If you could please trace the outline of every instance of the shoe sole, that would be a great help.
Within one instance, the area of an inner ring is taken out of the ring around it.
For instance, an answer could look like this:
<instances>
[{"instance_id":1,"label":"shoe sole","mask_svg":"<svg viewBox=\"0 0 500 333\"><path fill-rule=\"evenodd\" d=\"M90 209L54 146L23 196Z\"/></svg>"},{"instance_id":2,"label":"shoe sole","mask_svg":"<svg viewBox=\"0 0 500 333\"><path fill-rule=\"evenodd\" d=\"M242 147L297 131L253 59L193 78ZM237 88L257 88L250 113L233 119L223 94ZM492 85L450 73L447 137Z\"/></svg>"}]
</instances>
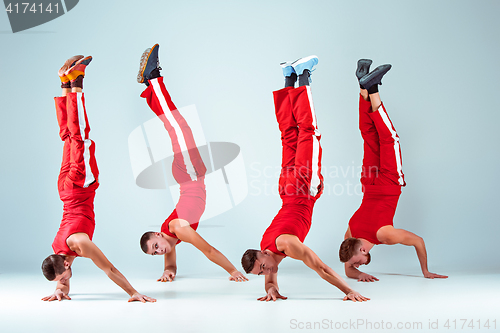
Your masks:
<instances>
[{"instance_id":1,"label":"shoe sole","mask_svg":"<svg viewBox=\"0 0 500 333\"><path fill-rule=\"evenodd\" d=\"M140 69L137 78L138 83L144 83L144 72L146 68L149 58L154 48L158 46L158 44L155 44L153 47L146 49L143 53L141 57L140 64Z\"/></svg>"},{"instance_id":2,"label":"shoe sole","mask_svg":"<svg viewBox=\"0 0 500 333\"><path fill-rule=\"evenodd\" d=\"M280 66L283 68L285 68L289 66L292 66L292 62L286 61L281 63L280 62Z\"/></svg>"},{"instance_id":3,"label":"shoe sole","mask_svg":"<svg viewBox=\"0 0 500 333\"><path fill-rule=\"evenodd\" d=\"M301 58L297 60L292 63L292 66L297 75L301 76L300 75L304 73L305 67L304 69L298 68L300 69L296 69L301 65L306 63L313 59L317 59L316 64L315 64L308 70L311 72L313 71L315 66L316 66L318 61L318 57L314 55L312 55L307 57Z\"/></svg>"},{"instance_id":4,"label":"shoe sole","mask_svg":"<svg viewBox=\"0 0 500 333\"><path fill-rule=\"evenodd\" d=\"M303 58L298 59L292 63L292 67L294 67L298 65L306 62L314 58L318 58L317 56L313 55Z\"/></svg>"}]
</instances>

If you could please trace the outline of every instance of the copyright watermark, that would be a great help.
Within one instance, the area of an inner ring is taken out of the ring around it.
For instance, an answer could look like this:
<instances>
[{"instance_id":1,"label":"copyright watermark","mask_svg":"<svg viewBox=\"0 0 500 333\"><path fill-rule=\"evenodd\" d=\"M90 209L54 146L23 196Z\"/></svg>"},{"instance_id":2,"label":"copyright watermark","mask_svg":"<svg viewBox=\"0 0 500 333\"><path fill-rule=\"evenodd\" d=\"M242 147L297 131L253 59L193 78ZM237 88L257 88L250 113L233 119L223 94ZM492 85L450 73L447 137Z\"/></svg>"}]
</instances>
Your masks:
<instances>
[{"instance_id":1,"label":"copyright watermark","mask_svg":"<svg viewBox=\"0 0 500 333\"><path fill-rule=\"evenodd\" d=\"M54 0L32 1L24 0L20 1L4 0L5 10L9 19L12 31L14 33L32 28L39 25L46 23L59 17L70 11L78 4L79 0Z\"/></svg>"},{"instance_id":2,"label":"copyright watermark","mask_svg":"<svg viewBox=\"0 0 500 333\"><path fill-rule=\"evenodd\" d=\"M360 329L365 330L432 330L445 329L454 331L459 330L481 329L486 330L497 330L497 319L462 319L429 319L426 321L405 321L383 320L377 321L365 319L351 319L342 321L327 319L323 319L319 321L304 321L296 319L291 319L289 323L289 328L295 330L356 330Z\"/></svg>"},{"instance_id":3,"label":"copyright watermark","mask_svg":"<svg viewBox=\"0 0 500 333\"><path fill-rule=\"evenodd\" d=\"M335 165L329 166L322 165L321 172L324 178L323 187L323 195L344 196L363 196L362 185L359 180L362 174L366 177L378 177L378 168L374 166L364 169L362 165L355 165L353 161L352 165L342 166ZM280 194L279 179L283 171L279 165L275 166L265 165L259 162L255 162L250 165L249 180L249 195L254 196L275 196Z\"/></svg>"}]
</instances>

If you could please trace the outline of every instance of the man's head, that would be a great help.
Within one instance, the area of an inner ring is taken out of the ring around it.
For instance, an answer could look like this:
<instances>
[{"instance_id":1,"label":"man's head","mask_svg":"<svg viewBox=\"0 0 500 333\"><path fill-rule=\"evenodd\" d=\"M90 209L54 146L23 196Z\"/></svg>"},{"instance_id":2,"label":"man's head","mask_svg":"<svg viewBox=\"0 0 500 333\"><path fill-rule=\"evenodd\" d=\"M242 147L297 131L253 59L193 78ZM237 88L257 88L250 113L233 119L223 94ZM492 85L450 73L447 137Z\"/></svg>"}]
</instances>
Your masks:
<instances>
[{"instance_id":1,"label":"man's head","mask_svg":"<svg viewBox=\"0 0 500 333\"><path fill-rule=\"evenodd\" d=\"M43 261L42 266L42 271L45 277L50 281L59 281L64 284L72 275L70 266L71 266L69 262L65 260L65 256L59 255L54 254L49 256Z\"/></svg>"},{"instance_id":2,"label":"man's head","mask_svg":"<svg viewBox=\"0 0 500 333\"><path fill-rule=\"evenodd\" d=\"M368 265L371 260L371 256L369 252L365 248L362 243L360 239L352 238L352 237L344 240L340 246L339 255L341 262L348 263L352 265L357 268L361 265Z\"/></svg>"},{"instance_id":3,"label":"man's head","mask_svg":"<svg viewBox=\"0 0 500 333\"><path fill-rule=\"evenodd\" d=\"M259 275L268 275L272 273L276 273L278 270L278 264L274 258L270 254L265 251L263 251L248 249L243 255L241 260L242 266L246 273L249 273Z\"/></svg>"},{"instance_id":4,"label":"man's head","mask_svg":"<svg viewBox=\"0 0 500 333\"><path fill-rule=\"evenodd\" d=\"M140 241L140 246L144 253L152 255L160 255L168 253L172 250L172 247L164 235L160 232L154 232L150 231L143 234Z\"/></svg>"}]
</instances>

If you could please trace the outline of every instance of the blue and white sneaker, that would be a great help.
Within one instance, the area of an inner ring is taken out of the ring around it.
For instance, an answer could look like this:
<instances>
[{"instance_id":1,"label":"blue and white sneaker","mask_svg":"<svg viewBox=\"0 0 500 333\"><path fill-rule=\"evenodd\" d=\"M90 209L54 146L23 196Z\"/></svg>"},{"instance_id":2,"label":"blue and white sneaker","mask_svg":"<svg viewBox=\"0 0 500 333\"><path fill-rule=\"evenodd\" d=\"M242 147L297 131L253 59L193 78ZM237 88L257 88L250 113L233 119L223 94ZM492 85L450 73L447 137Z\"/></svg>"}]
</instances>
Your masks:
<instances>
[{"instance_id":1,"label":"blue and white sneaker","mask_svg":"<svg viewBox=\"0 0 500 333\"><path fill-rule=\"evenodd\" d=\"M158 76L160 68L158 55L159 45L155 44L154 46L145 50L141 58L140 63L140 69L137 78L138 83L144 83L148 84L148 80Z\"/></svg>"},{"instance_id":2,"label":"blue and white sneaker","mask_svg":"<svg viewBox=\"0 0 500 333\"><path fill-rule=\"evenodd\" d=\"M307 57L301 58L293 62L291 65L297 74L298 75L302 75L304 71L305 70L309 70L307 71L312 72L317 64L318 64L318 57L314 55L312 55Z\"/></svg>"},{"instance_id":3,"label":"blue and white sneaker","mask_svg":"<svg viewBox=\"0 0 500 333\"><path fill-rule=\"evenodd\" d=\"M292 65L292 62L287 61L285 62L280 63L281 68L282 66L283 74L286 77L292 76L291 75L296 72L295 71Z\"/></svg>"}]
</instances>

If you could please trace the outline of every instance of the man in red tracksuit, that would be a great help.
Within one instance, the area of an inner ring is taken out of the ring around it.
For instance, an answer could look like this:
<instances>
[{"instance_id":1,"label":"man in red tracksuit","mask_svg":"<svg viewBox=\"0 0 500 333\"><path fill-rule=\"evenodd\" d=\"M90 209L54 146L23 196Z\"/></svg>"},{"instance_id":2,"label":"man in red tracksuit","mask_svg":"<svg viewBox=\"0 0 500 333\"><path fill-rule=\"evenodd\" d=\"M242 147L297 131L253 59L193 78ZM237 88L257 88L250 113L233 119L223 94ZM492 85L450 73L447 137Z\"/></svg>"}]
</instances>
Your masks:
<instances>
[{"instance_id":1,"label":"man in red tracksuit","mask_svg":"<svg viewBox=\"0 0 500 333\"><path fill-rule=\"evenodd\" d=\"M180 198L174 210L161 226L160 232L145 232L140 241L141 247L144 253L152 255L164 255L164 270L162 276L157 280L162 282L173 281L177 273L176 250L176 245L182 241L192 244L204 254L207 258L227 271L230 280L239 282L249 280L237 270L225 256L202 238L196 231L201 217L205 209L206 195L204 180L206 169L189 126L172 101L163 81L160 71L158 56L159 45L155 44L152 48L148 48L143 54L138 78L138 83L144 83L147 87L141 95L145 99L152 110L163 123L170 137L174 154L174 159L172 165L172 172L176 181L180 186Z\"/></svg>"},{"instance_id":2,"label":"man in red tracksuit","mask_svg":"<svg viewBox=\"0 0 500 333\"><path fill-rule=\"evenodd\" d=\"M392 65L383 65L368 73L372 61L368 59L360 59L356 73L360 86L359 115L359 126L364 142L364 154L361 180L364 194L362 204L349 221L349 225L339 252L340 260L345 263L345 272L348 277L367 282L378 281L376 277L362 272L357 269L360 265L367 264L371 261L370 251L376 244L401 244L415 247L423 275L427 278L446 278L447 276L435 274L428 271L425 243L422 238L408 231L393 228L393 219L402 187L406 185L402 168L401 152L398 135L379 96L378 87L382 78L390 69Z\"/></svg>"},{"instance_id":3,"label":"man in red tracksuit","mask_svg":"<svg viewBox=\"0 0 500 333\"><path fill-rule=\"evenodd\" d=\"M303 242L310 229L313 209L315 203L323 191L323 178L321 174L321 159L322 151L319 141L321 136L317 126L316 117L309 84L309 75L318 61L317 56L310 56L291 63L287 62L281 64L285 78L285 88L274 92L274 100L277 119L281 133L282 145L282 167L279 182L280 195L283 202L282 207L264 234L261 243L261 250L247 250L242 257L242 266L246 272L259 275L265 275L265 284L266 296L257 299L263 301L287 299L279 293L277 279L278 265L287 256L302 261L309 267L317 272L324 280L337 287L346 294L343 300L364 301L369 300L351 289L347 283L332 269L321 261L319 257L310 249ZM293 88L298 76L299 88Z\"/></svg>"},{"instance_id":4,"label":"man in red tracksuit","mask_svg":"<svg viewBox=\"0 0 500 333\"><path fill-rule=\"evenodd\" d=\"M55 254L49 256L42 262L42 270L44 275L48 280L57 282L56 291L51 295L41 299L45 301L69 299L70 279L72 275L71 266L75 258L79 256L89 258L101 269L119 286L130 295L129 301L155 302L156 300L137 292L126 279L111 263L92 241L95 225L93 204L96 190L99 186L98 177L99 172L97 166L95 156L95 144L89 137L90 129L86 112L84 95L82 91L85 68L91 61L93 57L74 56L66 61L64 65L59 71L59 75L62 82L62 96L55 98L57 117L60 129L59 134L64 143L62 163L58 183L59 195L64 204L63 217L58 231L52 245Z\"/></svg>"}]
</instances>

